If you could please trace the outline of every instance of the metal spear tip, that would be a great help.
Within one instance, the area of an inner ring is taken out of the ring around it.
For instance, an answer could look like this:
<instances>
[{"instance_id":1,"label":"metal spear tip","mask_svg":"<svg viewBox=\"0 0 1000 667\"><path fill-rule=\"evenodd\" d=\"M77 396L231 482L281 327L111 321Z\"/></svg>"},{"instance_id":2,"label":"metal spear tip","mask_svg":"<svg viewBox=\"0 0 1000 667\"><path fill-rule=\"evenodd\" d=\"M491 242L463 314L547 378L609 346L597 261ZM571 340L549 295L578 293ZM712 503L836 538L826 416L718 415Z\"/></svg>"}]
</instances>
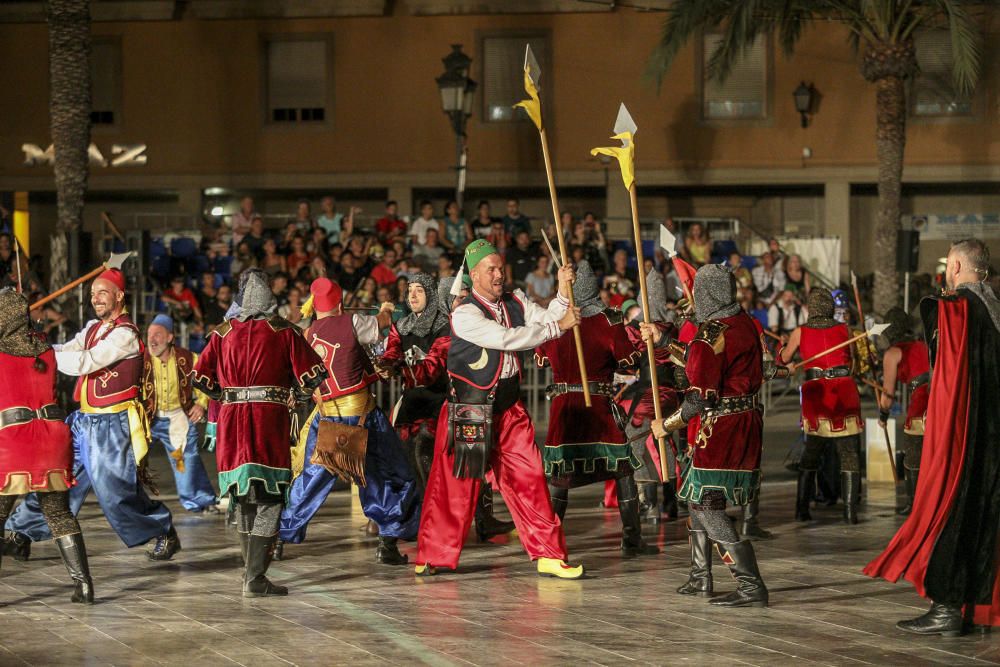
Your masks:
<instances>
[{"instance_id":1,"label":"metal spear tip","mask_svg":"<svg viewBox=\"0 0 1000 667\"><path fill-rule=\"evenodd\" d=\"M108 260L104 263L105 269L121 269L125 261L131 257L134 253L133 251L129 251L122 253L112 253Z\"/></svg>"},{"instance_id":2,"label":"metal spear tip","mask_svg":"<svg viewBox=\"0 0 1000 667\"><path fill-rule=\"evenodd\" d=\"M850 282L853 288L857 288L857 280L855 272L852 269L850 272Z\"/></svg>"},{"instance_id":3,"label":"metal spear tip","mask_svg":"<svg viewBox=\"0 0 1000 667\"><path fill-rule=\"evenodd\" d=\"M534 85L538 88L541 72L540 67L529 44L526 44L525 58L523 67Z\"/></svg>"},{"instance_id":4,"label":"metal spear tip","mask_svg":"<svg viewBox=\"0 0 1000 667\"><path fill-rule=\"evenodd\" d=\"M672 258L677 255L676 248L676 238L674 234L670 232L667 228L661 225L659 241L661 247L665 252L668 258Z\"/></svg>"},{"instance_id":5,"label":"metal spear tip","mask_svg":"<svg viewBox=\"0 0 1000 667\"><path fill-rule=\"evenodd\" d=\"M866 332L870 338L871 337L882 335L890 326L890 323L884 323L880 324L875 324Z\"/></svg>"},{"instance_id":6,"label":"metal spear tip","mask_svg":"<svg viewBox=\"0 0 1000 667\"><path fill-rule=\"evenodd\" d=\"M624 103L621 103L615 123L614 128L614 132L616 135L628 132L633 135L637 132L637 127Z\"/></svg>"},{"instance_id":7,"label":"metal spear tip","mask_svg":"<svg viewBox=\"0 0 1000 667\"><path fill-rule=\"evenodd\" d=\"M464 273L464 261L460 266L459 271L448 293L453 297L457 297L461 295L463 275Z\"/></svg>"}]
</instances>

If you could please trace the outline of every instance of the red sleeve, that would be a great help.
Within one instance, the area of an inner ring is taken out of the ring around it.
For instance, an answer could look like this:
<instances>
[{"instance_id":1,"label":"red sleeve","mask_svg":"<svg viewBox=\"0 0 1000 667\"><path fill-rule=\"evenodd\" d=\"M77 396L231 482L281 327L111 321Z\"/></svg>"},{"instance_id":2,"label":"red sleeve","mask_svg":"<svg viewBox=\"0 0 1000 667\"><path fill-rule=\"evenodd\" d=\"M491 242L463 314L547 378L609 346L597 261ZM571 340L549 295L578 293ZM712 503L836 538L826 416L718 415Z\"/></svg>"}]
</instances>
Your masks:
<instances>
[{"instance_id":1,"label":"red sleeve","mask_svg":"<svg viewBox=\"0 0 1000 667\"><path fill-rule=\"evenodd\" d=\"M539 368L544 368L546 364L550 364L549 358L553 351L552 349L553 345L557 339L553 339L544 343L536 348L534 355L535 361Z\"/></svg>"},{"instance_id":2,"label":"red sleeve","mask_svg":"<svg viewBox=\"0 0 1000 667\"><path fill-rule=\"evenodd\" d=\"M192 381L197 382L199 386L211 392L215 392L218 388L217 368L218 352L218 347L221 343L221 335L214 333L208 337L208 342L206 346L199 355L194 367L192 377Z\"/></svg>"},{"instance_id":3,"label":"red sleeve","mask_svg":"<svg viewBox=\"0 0 1000 667\"><path fill-rule=\"evenodd\" d=\"M286 329L285 334L289 342L289 351L293 374L296 382L300 385L307 388L315 388L327 376L322 360L307 342L304 336L294 329Z\"/></svg>"},{"instance_id":4,"label":"red sleeve","mask_svg":"<svg viewBox=\"0 0 1000 667\"><path fill-rule=\"evenodd\" d=\"M425 358L412 367L407 367L404 371L414 383L415 386L429 386L433 384L447 372L447 356L450 344L450 336L440 336L433 343Z\"/></svg>"},{"instance_id":5,"label":"red sleeve","mask_svg":"<svg viewBox=\"0 0 1000 667\"><path fill-rule=\"evenodd\" d=\"M722 377L723 355L715 353L711 344L707 341L698 339L688 345L685 369L690 385L689 391L698 391L705 398L709 398L711 393L718 397L722 384Z\"/></svg>"},{"instance_id":6,"label":"red sleeve","mask_svg":"<svg viewBox=\"0 0 1000 667\"><path fill-rule=\"evenodd\" d=\"M646 348L645 344L639 337L639 344L641 348L633 341L630 332L634 327L627 327L621 324L611 326L612 350L613 354L619 366L625 367L633 365Z\"/></svg>"},{"instance_id":7,"label":"red sleeve","mask_svg":"<svg viewBox=\"0 0 1000 667\"><path fill-rule=\"evenodd\" d=\"M385 343L385 351L381 358L383 363L389 365L401 362L402 360L401 338L394 323L391 327Z\"/></svg>"}]
</instances>

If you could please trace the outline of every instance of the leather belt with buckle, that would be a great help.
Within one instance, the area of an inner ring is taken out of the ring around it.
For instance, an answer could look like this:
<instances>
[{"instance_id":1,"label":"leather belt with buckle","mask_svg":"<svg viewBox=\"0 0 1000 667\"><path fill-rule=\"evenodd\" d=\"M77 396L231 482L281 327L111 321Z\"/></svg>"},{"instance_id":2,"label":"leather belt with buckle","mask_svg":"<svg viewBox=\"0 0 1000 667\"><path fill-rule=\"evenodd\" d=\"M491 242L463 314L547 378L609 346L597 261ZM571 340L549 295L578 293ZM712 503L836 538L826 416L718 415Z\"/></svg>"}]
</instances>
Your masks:
<instances>
[{"instance_id":1,"label":"leather belt with buckle","mask_svg":"<svg viewBox=\"0 0 1000 667\"><path fill-rule=\"evenodd\" d=\"M289 389L284 387L270 386L255 386L253 387L229 387L222 390L221 403L228 404L249 402L254 403L264 403L287 404L290 394Z\"/></svg>"},{"instance_id":2,"label":"leather belt with buckle","mask_svg":"<svg viewBox=\"0 0 1000 667\"><path fill-rule=\"evenodd\" d=\"M63 421L66 417L66 413L62 408L55 404L48 404L36 410L26 407L16 407L7 409L0 412L0 429L15 425L24 424L36 419L52 421Z\"/></svg>"},{"instance_id":3,"label":"leather belt with buckle","mask_svg":"<svg viewBox=\"0 0 1000 667\"><path fill-rule=\"evenodd\" d=\"M921 386L930 382L931 378L931 372L928 371L912 379L909 384L909 390L912 392Z\"/></svg>"},{"instance_id":4,"label":"leather belt with buckle","mask_svg":"<svg viewBox=\"0 0 1000 667\"><path fill-rule=\"evenodd\" d=\"M755 393L750 395L728 396L719 398L716 404L710 409L706 411L704 418L717 417L745 412L757 409L761 406L760 401L759 393Z\"/></svg>"},{"instance_id":5,"label":"leather belt with buckle","mask_svg":"<svg viewBox=\"0 0 1000 667\"><path fill-rule=\"evenodd\" d=\"M850 368L846 366L838 366L827 369L811 368L806 370L805 375L806 381L821 379L833 379L851 376Z\"/></svg>"},{"instance_id":6,"label":"leather belt with buckle","mask_svg":"<svg viewBox=\"0 0 1000 667\"><path fill-rule=\"evenodd\" d=\"M583 393L583 383L555 383L547 386L545 390L546 398L549 400L557 396L568 393ZM591 395L596 395L613 396L613 388L611 384L599 382L587 382Z\"/></svg>"}]
</instances>

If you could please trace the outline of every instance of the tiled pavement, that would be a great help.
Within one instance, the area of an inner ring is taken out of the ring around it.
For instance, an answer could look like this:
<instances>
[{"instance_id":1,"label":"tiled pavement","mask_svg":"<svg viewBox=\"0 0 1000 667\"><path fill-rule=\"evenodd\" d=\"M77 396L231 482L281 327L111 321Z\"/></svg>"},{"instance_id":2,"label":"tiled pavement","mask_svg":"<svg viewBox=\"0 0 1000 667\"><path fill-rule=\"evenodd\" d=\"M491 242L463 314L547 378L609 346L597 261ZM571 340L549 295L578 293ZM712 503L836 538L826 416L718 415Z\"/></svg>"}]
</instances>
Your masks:
<instances>
[{"instance_id":1,"label":"tiled pavement","mask_svg":"<svg viewBox=\"0 0 1000 667\"><path fill-rule=\"evenodd\" d=\"M765 610L719 610L673 592L686 576L687 553L683 523L671 521L648 533L665 549L662 555L623 562L617 551L619 525L616 513L597 508L599 488L574 491L566 524L571 557L586 564L589 577L577 583L538 578L517 542L467 546L459 572L418 581L409 567L392 568L373 564L374 543L362 533L364 522L347 493L334 493L311 528L307 543L286 548L286 560L272 566L271 578L292 588L289 598L242 600L236 534L219 518L198 518L186 513L169 497L184 547L171 563L148 563L140 549L127 550L110 531L95 502L86 504L82 516L99 601L92 608L70 604L68 579L52 543L37 545L28 564L5 559L0 577L0 665L206 665L527 664L858 664L955 665L1000 661L1000 637L977 635L954 639L915 638L894 630L894 621L921 613L927 606L909 587L866 579L859 571L888 540L899 521L893 514L892 489L884 485L871 489L861 525L843 526L837 509L815 509L811 526L792 523L793 483L780 468L785 444L770 447L762 515L777 539L757 545L763 574L770 589L772 606ZM769 423L769 442L788 440L790 419ZM734 585L723 567L715 565L716 589L728 591ZM165 467L158 476L164 491L171 487Z\"/></svg>"}]
</instances>

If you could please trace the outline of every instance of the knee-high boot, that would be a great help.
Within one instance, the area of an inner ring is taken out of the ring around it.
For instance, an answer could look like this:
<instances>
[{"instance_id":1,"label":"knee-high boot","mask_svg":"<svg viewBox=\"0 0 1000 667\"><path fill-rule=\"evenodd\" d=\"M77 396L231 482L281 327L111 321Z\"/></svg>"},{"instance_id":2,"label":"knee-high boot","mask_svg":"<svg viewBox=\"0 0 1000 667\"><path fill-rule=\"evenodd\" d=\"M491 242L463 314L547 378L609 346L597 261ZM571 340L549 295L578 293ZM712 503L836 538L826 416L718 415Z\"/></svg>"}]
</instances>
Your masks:
<instances>
[{"instance_id":1,"label":"knee-high boot","mask_svg":"<svg viewBox=\"0 0 1000 667\"><path fill-rule=\"evenodd\" d=\"M860 501L861 491L861 477L860 472L852 471L842 471L841 475L842 489L845 504L844 509L844 518L846 523L851 524L858 524L858 506Z\"/></svg>"},{"instance_id":2,"label":"knee-high boot","mask_svg":"<svg viewBox=\"0 0 1000 667\"><path fill-rule=\"evenodd\" d=\"M616 479L616 492L623 529L621 548L624 557L628 558L645 555L653 555L659 553L659 548L654 545L647 544L642 538L641 523L639 515L639 502L637 485L632 475Z\"/></svg>"},{"instance_id":3,"label":"knee-high boot","mask_svg":"<svg viewBox=\"0 0 1000 667\"><path fill-rule=\"evenodd\" d=\"M557 487L550 484L549 489L550 497L553 511L560 520L563 522L568 505L568 488L562 487Z\"/></svg>"},{"instance_id":4,"label":"knee-high boot","mask_svg":"<svg viewBox=\"0 0 1000 667\"><path fill-rule=\"evenodd\" d=\"M691 561L691 566L688 581L676 590L683 595L695 595L705 597L710 597L713 591L711 542L706 531L692 528L689 521L688 530Z\"/></svg>"},{"instance_id":5,"label":"knee-high boot","mask_svg":"<svg viewBox=\"0 0 1000 667\"><path fill-rule=\"evenodd\" d=\"M679 510L676 495L676 487L675 480L668 480L662 484L663 497L662 506L664 515L670 520L677 519L679 514Z\"/></svg>"},{"instance_id":6,"label":"knee-high boot","mask_svg":"<svg viewBox=\"0 0 1000 667\"><path fill-rule=\"evenodd\" d=\"M653 482L643 482L639 488L641 498L639 511L642 518L648 522L656 524L660 522L660 508L658 502L658 491L659 483Z\"/></svg>"},{"instance_id":7,"label":"knee-high boot","mask_svg":"<svg viewBox=\"0 0 1000 667\"><path fill-rule=\"evenodd\" d=\"M815 470L800 470L797 485L797 495L795 513L795 520L800 521L811 521L810 504L812 499L817 474Z\"/></svg>"},{"instance_id":8,"label":"knee-high boot","mask_svg":"<svg viewBox=\"0 0 1000 667\"><path fill-rule=\"evenodd\" d=\"M273 557L273 552L278 538L277 534L267 537L251 534L248 539L247 558L243 586L243 597L283 596L288 594L288 588L276 585L269 581L266 574Z\"/></svg>"},{"instance_id":9,"label":"knee-high boot","mask_svg":"<svg viewBox=\"0 0 1000 667\"><path fill-rule=\"evenodd\" d=\"M911 512L915 496L915 491L919 472L919 468L905 468L905 488L907 496L906 503L897 513L903 516L908 516Z\"/></svg>"},{"instance_id":10,"label":"knee-high boot","mask_svg":"<svg viewBox=\"0 0 1000 667\"><path fill-rule=\"evenodd\" d=\"M479 542L484 542L496 536L508 533L515 527L512 521L501 521L496 518L493 512L493 495L492 488L484 482L481 486L475 512L475 528Z\"/></svg>"},{"instance_id":11,"label":"knee-high boot","mask_svg":"<svg viewBox=\"0 0 1000 667\"><path fill-rule=\"evenodd\" d=\"M754 540L767 540L773 538L773 534L760 526L759 521L759 507L760 499L758 490L757 494L752 501L743 507L743 519L740 533L744 538Z\"/></svg>"},{"instance_id":12,"label":"knee-high boot","mask_svg":"<svg viewBox=\"0 0 1000 667\"><path fill-rule=\"evenodd\" d=\"M732 574L738 585L737 590L727 595L709 600L710 604L725 607L742 607L746 606L763 607L768 606L768 591L760 575L754 549L750 541L745 540L732 544L719 543L718 547L723 560L730 568Z\"/></svg>"},{"instance_id":13,"label":"knee-high boot","mask_svg":"<svg viewBox=\"0 0 1000 667\"><path fill-rule=\"evenodd\" d=\"M62 536L55 540L67 570L75 585L74 592L71 598L71 602L78 603L92 604L94 599L94 593L85 544L81 533Z\"/></svg>"}]
</instances>

